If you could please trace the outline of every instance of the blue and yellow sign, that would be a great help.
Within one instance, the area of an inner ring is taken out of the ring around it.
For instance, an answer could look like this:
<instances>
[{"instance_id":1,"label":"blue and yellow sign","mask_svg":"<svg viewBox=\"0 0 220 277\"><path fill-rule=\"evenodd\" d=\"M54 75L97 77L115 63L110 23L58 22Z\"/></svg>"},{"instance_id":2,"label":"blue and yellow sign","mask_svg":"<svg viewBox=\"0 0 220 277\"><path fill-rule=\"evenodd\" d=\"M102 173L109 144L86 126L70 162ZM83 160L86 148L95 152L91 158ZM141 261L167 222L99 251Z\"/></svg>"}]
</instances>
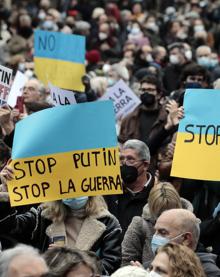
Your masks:
<instances>
[{"instance_id":1,"label":"blue and yellow sign","mask_svg":"<svg viewBox=\"0 0 220 277\"><path fill-rule=\"evenodd\" d=\"M173 176L194 179L220 181L220 175L219 167L220 163L220 111L219 107L220 99L220 90L204 89L188 89L185 94L184 101L184 109L185 117L180 121L172 167L171 175Z\"/></svg>"},{"instance_id":2,"label":"blue and yellow sign","mask_svg":"<svg viewBox=\"0 0 220 277\"><path fill-rule=\"evenodd\" d=\"M73 35L55 32L44 31L40 30L36 30L34 34L34 64L35 72L38 78L46 85L50 82L54 85L60 88L83 92L84 92L84 86L82 83L81 79L85 72L85 37L77 35Z\"/></svg>"},{"instance_id":3,"label":"blue and yellow sign","mask_svg":"<svg viewBox=\"0 0 220 277\"><path fill-rule=\"evenodd\" d=\"M122 193L122 186L120 174L119 153L116 136L113 105L111 101L87 103L74 105L60 106L35 113L22 120L16 125L14 141L12 151L12 157L13 161L10 165L14 169L15 177L9 184L9 190L11 205L14 206L55 200L86 195L90 196Z\"/></svg>"}]
</instances>

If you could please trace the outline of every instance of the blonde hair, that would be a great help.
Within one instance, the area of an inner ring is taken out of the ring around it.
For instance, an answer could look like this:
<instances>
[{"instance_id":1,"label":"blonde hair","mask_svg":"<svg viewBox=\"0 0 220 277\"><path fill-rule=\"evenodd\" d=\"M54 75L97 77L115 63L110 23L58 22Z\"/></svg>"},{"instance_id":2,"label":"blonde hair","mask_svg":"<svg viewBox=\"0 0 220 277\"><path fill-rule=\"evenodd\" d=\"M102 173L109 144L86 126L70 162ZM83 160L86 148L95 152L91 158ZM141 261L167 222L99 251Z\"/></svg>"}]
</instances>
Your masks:
<instances>
[{"instance_id":1,"label":"blonde hair","mask_svg":"<svg viewBox=\"0 0 220 277\"><path fill-rule=\"evenodd\" d=\"M70 210L67 206L63 204L62 200L58 200L58 201L47 202L42 204L41 206L43 210L42 211L42 216L55 222L59 222L64 221L64 220L70 212ZM102 196L91 196L89 198L85 208L85 216L94 216L105 210L107 210L107 206Z\"/></svg>"},{"instance_id":2,"label":"blonde hair","mask_svg":"<svg viewBox=\"0 0 220 277\"><path fill-rule=\"evenodd\" d=\"M193 251L188 247L187 246L174 243L168 243L158 249L157 254L160 253L166 253L169 259L169 265L171 269L171 273L172 277L181 277L185 276L190 277L204 277L206 276L204 272L203 268L199 259Z\"/></svg>"},{"instance_id":3,"label":"blonde hair","mask_svg":"<svg viewBox=\"0 0 220 277\"><path fill-rule=\"evenodd\" d=\"M181 200L179 195L175 188L174 189L173 185L167 182L160 182L152 188L149 195L148 202L150 213L154 218L158 218L162 212L166 210L178 208L182 208Z\"/></svg>"}]
</instances>

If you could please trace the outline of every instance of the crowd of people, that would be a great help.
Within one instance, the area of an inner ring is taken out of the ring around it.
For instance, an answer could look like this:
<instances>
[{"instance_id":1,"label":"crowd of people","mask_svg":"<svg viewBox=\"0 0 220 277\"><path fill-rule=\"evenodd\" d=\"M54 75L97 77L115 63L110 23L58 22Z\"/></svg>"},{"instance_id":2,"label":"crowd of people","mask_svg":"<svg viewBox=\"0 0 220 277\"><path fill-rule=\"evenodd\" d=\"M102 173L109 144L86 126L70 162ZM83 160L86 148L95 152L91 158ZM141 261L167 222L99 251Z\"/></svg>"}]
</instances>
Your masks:
<instances>
[{"instance_id":1,"label":"crowd of people","mask_svg":"<svg viewBox=\"0 0 220 277\"><path fill-rule=\"evenodd\" d=\"M22 90L22 109L5 105L0 108L0 238L1 245L0 262L0 277L33 277L48 276L73 277L108 276L191 277L220 276L220 194L218 181L195 180L170 176L179 121L184 117L183 101L186 89L220 89L220 24L220 3L216 0L156 0L2 0L0 4L0 64L13 69L14 76L18 69L29 78ZM123 184L123 194L103 196L86 196L31 205L20 206L15 208L10 206L7 183L15 175L10 165L11 153L16 123L31 114L53 106L48 87L42 84L34 73L34 32L38 29L86 36L86 55L85 59L86 75L81 78L86 92L75 92L76 103L96 101L105 94L106 90L122 79L140 99L141 103L137 108L126 116L118 119L116 123L118 140L120 151L120 167Z\"/></svg>"}]
</instances>

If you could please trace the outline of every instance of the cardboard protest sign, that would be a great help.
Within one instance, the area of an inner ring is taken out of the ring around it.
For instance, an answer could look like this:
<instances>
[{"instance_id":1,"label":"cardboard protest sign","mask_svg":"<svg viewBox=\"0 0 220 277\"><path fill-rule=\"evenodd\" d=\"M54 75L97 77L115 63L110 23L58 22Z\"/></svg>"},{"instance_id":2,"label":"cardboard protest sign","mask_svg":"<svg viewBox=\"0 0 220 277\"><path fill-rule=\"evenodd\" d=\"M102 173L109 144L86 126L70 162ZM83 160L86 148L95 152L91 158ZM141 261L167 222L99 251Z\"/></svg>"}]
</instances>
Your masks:
<instances>
[{"instance_id":1,"label":"cardboard protest sign","mask_svg":"<svg viewBox=\"0 0 220 277\"><path fill-rule=\"evenodd\" d=\"M1 106L7 103L7 101L10 89L12 78L12 73L13 73L12 69L10 69L1 65L0 66L0 106Z\"/></svg>"},{"instance_id":2,"label":"cardboard protest sign","mask_svg":"<svg viewBox=\"0 0 220 277\"><path fill-rule=\"evenodd\" d=\"M84 86L82 83L81 79L85 72L85 67L84 63L85 59L85 37L77 35L73 35L55 32L51 32L39 30L34 31L34 64L35 72L38 78L46 85L50 82L54 85L60 88L84 92Z\"/></svg>"},{"instance_id":3,"label":"cardboard protest sign","mask_svg":"<svg viewBox=\"0 0 220 277\"><path fill-rule=\"evenodd\" d=\"M86 195L93 196L97 195L118 194L122 193L122 184L120 174L119 156L115 128L114 111L111 101L104 101L72 105L60 106L38 112L31 115L16 124L14 141L12 151L12 161L11 165L14 170L15 178L8 184L11 205L15 206L80 196Z\"/></svg>"},{"instance_id":4,"label":"cardboard protest sign","mask_svg":"<svg viewBox=\"0 0 220 277\"><path fill-rule=\"evenodd\" d=\"M187 89L184 98L184 107L185 117L180 122L178 131L176 144L171 174L173 176L194 179L211 180L215 181L220 180L220 173L219 169L220 159L220 111L219 107L220 99L220 90L202 89Z\"/></svg>"},{"instance_id":5,"label":"cardboard protest sign","mask_svg":"<svg viewBox=\"0 0 220 277\"><path fill-rule=\"evenodd\" d=\"M120 80L113 86L106 90L108 91L99 99L102 100L112 100L114 105L114 109L116 116L117 120L122 118L124 117L134 110L141 102L140 100L134 93L126 84L123 80Z\"/></svg>"},{"instance_id":6,"label":"cardboard protest sign","mask_svg":"<svg viewBox=\"0 0 220 277\"><path fill-rule=\"evenodd\" d=\"M54 106L65 105L75 104L76 102L75 96L74 92L66 90L61 89L52 85L53 84L49 84L48 86L50 91L51 99Z\"/></svg>"},{"instance_id":7,"label":"cardboard protest sign","mask_svg":"<svg viewBox=\"0 0 220 277\"><path fill-rule=\"evenodd\" d=\"M22 95L22 90L21 90L24 86L28 79L26 75L19 71L18 70L13 81L8 98L7 103L9 105L13 108L15 107L17 99L17 97Z\"/></svg>"}]
</instances>

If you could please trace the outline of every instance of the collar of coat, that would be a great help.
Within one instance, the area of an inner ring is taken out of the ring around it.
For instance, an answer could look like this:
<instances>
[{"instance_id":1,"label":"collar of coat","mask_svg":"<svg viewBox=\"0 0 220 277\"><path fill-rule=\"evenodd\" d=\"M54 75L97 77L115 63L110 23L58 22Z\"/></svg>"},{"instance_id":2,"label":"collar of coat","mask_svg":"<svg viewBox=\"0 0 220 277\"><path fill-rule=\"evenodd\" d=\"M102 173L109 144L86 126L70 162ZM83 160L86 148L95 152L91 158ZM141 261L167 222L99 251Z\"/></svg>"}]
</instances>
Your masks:
<instances>
[{"instance_id":1,"label":"collar of coat","mask_svg":"<svg viewBox=\"0 0 220 277\"><path fill-rule=\"evenodd\" d=\"M112 215L106 210L104 210L93 216L86 217L83 222L79 233L77 237L75 247L81 250L90 250L95 243L102 235L104 233L106 229L106 225L99 220L100 218L107 217L105 216L109 217ZM64 222L53 222L47 227L46 232L47 236L51 238L59 235L60 236L64 236L65 238L66 243L67 241L67 237Z\"/></svg>"}]
</instances>

